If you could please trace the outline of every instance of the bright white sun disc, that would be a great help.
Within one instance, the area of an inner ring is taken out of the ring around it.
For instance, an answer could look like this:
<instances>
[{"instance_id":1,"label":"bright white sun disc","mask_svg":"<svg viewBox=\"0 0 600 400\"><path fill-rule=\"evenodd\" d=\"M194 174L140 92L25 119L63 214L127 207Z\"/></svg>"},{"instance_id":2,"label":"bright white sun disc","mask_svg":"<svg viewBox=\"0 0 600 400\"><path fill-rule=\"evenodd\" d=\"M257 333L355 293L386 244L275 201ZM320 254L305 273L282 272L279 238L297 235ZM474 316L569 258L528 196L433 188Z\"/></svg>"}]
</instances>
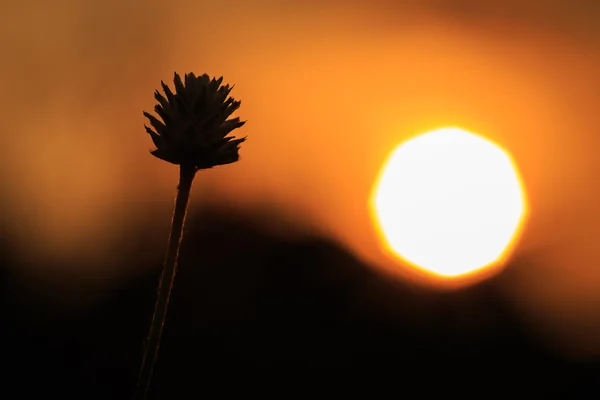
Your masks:
<instances>
[{"instance_id":1,"label":"bright white sun disc","mask_svg":"<svg viewBox=\"0 0 600 400\"><path fill-rule=\"evenodd\" d=\"M393 152L384 166L375 190L373 202L375 217L390 250L412 264L438 275L451 277L461 275L478 270L493 263L500 258L511 243L522 221L525 211L524 193L518 173L509 155L497 145L481 137L457 128L445 128L419 136L402 144Z\"/></svg>"}]
</instances>

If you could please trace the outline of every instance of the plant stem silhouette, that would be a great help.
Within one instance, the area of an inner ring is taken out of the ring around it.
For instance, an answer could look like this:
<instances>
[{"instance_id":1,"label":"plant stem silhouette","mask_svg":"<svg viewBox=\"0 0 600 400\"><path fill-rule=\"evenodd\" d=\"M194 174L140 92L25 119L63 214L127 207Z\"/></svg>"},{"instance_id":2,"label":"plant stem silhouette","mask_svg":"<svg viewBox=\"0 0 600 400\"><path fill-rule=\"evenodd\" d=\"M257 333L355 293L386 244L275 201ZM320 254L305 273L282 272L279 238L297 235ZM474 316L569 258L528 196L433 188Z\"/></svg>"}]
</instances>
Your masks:
<instances>
[{"instance_id":1,"label":"plant stem silhouette","mask_svg":"<svg viewBox=\"0 0 600 400\"><path fill-rule=\"evenodd\" d=\"M241 101L237 101L228 95L234 86L222 85L223 78L211 78L206 74L197 77L194 73L185 74L183 79L175 72L174 77L175 94L165 83L161 82L164 96L158 91L153 95L158 102L154 108L158 118L146 112L142 113L150 122L151 127L144 126L157 148L149 153L162 160L180 166L180 176L167 251L161 276L159 281L157 299L142 361L137 388L135 395L136 400L146 399L150 386L167 312L170 296L177 270L178 256L192 184L197 171L239 161L239 147L247 138L237 138L228 134L246 124L239 117L229 118L240 107Z\"/></svg>"},{"instance_id":2,"label":"plant stem silhouette","mask_svg":"<svg viewBox=\"0 0 600 400\"><path fill-rule=\"evenodd\" d=\"M152 375L157 356L171 293L176 275L178 263L178 257L191 189L196 170L194 166L182 166L180 168L180 176L167 251L161 276L159 281L157 299L140 371L136 399L145 399L149 390Z\"/></svg>"}]
</instances>

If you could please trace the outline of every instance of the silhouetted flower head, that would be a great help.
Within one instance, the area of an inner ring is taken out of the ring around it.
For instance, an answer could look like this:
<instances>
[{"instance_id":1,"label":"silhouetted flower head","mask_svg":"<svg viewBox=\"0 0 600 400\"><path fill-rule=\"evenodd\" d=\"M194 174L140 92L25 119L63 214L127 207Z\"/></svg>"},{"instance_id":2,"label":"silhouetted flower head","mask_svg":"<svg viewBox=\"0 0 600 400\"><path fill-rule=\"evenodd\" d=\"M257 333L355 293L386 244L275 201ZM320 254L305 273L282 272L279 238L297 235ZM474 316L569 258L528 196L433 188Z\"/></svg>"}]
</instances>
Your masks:
<instances>
[{"instance_id":1,"label":"silhouetted flower head","mask_svg":"<svg viewBox=\"0 0 600 400\"><path fill-rule=\"evenodd\" d=\"M228 85L221 86L223 78L211 78L206 74L196 77L193 73L185 74L184 82L176 72L174 78L175 93L161 80L164 96L157 90L154 96L158 102L154 109L161 120L146 112L144 116L149 119L152 128L144 126L157 148L151 152L154 156L171 163L179 165L192 165L200 169L210 168L214 166L232 163L239 160L239 146L245 139L227 135L246 123L238 118L229 118L239 107L241 102L228 96L233 87Z\"/></svg>"}]
</instances>

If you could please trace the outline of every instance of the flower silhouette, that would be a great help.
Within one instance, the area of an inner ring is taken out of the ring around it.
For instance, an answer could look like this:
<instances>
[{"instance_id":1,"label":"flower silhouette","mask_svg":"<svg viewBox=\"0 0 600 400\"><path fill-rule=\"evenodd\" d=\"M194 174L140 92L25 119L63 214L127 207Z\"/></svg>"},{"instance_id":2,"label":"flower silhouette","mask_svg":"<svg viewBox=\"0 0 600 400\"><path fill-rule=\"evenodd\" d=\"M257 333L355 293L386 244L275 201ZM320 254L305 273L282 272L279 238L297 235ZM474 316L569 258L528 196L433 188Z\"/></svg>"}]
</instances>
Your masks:
<instances>
[{"instance_id":1,"label":"flower silhouette","mask_svg":"<svg viewBox=\"0 0 600 400\"><path fill-rule=\"evenodd\" d=\"M230 116L240 107L241 102L228 96L234 86L222 85L223 78L216 79L204 74L197 78L192 72L184 75L185 84L176 72L174 76L175 94L165 83L161 83L165 96L156 91L154 96L158 103L154 109L160 119L144 111L144 116L149 119L151 127L145 126L157 148L150 153L165 161L179 166L180 173L170 235L162 273L159 280L157 298L142 360L135 399L147 399L154 367L157 357L170 297L177 271L178 257L193 180L197 171L235 162L239 160L239 146L246 138L237 138L228 135L234 130L244 125L245 121Z\"/></svg>"},{"instance_id":2,"label":"flower silhouette","mask_svg":"<svg viewBox=\"0 0 600 400\"><path fill-rule=\"evenodd\" d=\"M165 97L157 90L154 96L158 102L154 109L160 120L146 111L144 115L149 121L152 128L145 126L156 147L151 154L172 164L194 166L198 169L205 169L220 165L232 163L239 160L239 145L247 139L228 136L231 132L245 124L239 117L229 118L240 107L241 101L237 101L228 95L234 87L227 84L222 86L223 77L210 79L207 73L197 77L192 73L185 74L184 82L176 72L174 78L175 93L163 82L161 82Z\"/></svg>"}]
</instances>

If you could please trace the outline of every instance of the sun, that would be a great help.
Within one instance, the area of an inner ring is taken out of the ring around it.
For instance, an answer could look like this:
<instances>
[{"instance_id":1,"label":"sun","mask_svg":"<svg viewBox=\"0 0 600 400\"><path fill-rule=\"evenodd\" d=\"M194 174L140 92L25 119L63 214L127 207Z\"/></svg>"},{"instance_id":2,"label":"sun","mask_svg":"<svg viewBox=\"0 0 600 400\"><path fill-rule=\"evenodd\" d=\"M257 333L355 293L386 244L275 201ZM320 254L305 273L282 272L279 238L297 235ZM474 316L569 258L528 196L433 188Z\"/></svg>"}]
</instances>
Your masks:
<instances>
[{"instance_id":1,"label":"sun","mask_svg":"<svg viewBox=\"0 0 600 400\"><path fill-rule=\"evenodd\" d=\"M458 128L444 128L421 135L398 146L392 153L384 165L374 188L371 204L373 214L387 249L411 265L443 277L456 277L471 273L498 263L503 257L515 239L526 213L525 192L516 167L508 153L496 144L482 137Z\"/></svg>"}]
</instances>

